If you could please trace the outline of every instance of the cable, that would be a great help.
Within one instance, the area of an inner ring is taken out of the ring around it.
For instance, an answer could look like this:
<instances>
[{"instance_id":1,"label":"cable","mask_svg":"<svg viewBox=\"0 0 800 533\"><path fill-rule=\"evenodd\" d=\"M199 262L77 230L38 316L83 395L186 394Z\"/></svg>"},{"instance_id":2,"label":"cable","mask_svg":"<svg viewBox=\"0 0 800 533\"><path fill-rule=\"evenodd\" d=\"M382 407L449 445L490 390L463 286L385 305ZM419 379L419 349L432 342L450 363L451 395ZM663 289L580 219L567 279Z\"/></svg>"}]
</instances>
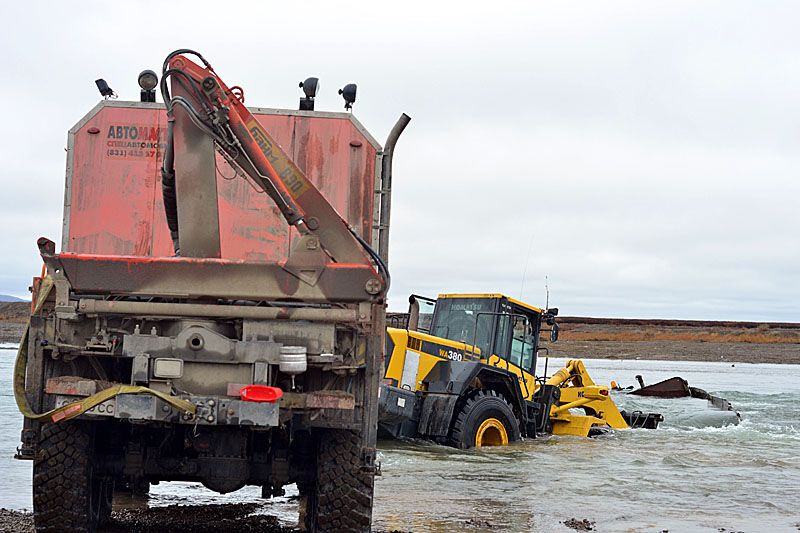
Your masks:
<instances>
[{"instance_id":1,"label":"cable","mask_svg":"<svg viewBox=\"0 0 800 533\"><path fill-rule=\"evenodd\" d=\"M193 50L184 48L185 49L179 49L174 51L167 56L162 66L162 83L165 76L166 76L169 69L169 63L171 59L178 55L185 54L191 54L199 58L202 63L210 70L213 71L213 69L208 61L199 53ZM170 101L168 89L166 91L167 97L163 99L166 102ZM164 89L162 86L162 98L164 95Z\"/></svg>"},{"instance_id":2,"label":"cable","mask_svg":"<svg viewBox=\"0 0 800 533\"><path fill-rule=\"evenodd\" d=\"M359 235L355 231L354 229L348 226L349 230L354 237L361 245L376 264L380 273L384 278L386 286L385 292L388 292L391 284L391 277L387 265L377 252Z\"/></svg>"}]
</instances>

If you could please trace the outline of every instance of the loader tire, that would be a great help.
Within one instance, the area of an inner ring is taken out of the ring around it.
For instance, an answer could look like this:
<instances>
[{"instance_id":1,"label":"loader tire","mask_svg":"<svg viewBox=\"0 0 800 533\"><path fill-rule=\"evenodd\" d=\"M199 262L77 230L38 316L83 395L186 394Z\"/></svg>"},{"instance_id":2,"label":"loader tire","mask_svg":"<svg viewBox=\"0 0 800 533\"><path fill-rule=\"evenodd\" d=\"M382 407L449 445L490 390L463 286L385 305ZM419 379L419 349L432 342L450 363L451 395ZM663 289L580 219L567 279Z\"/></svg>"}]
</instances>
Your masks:
<instances>
[{"instance_id":1,"label":"loader tire","mask_svg":"<svg viewBox=\"0 0 800 533\"><path fill-rule=\"evenodd\" d=\"M84 421L69 421L60 423L50 423L43 425L33 467L33 494L34 524L37 532L58 532L93 533L110 518L114 481L93 475L94 467L93 461L94 441L92 427Z\"/></svg>"},{"instance_id":2,"label":"loader tire","mask_svg":"<svg viewBox=\"0 0 800 533\"><path fill-rule=\"evenodd\" d=\"M471 395L465 402L456 416L450 434L450 444L455 447L464 449L474 447L505 445L521 438L518 421L511 407L503 396L492 390L479 390Z\"/></svg>"},{"instance_id":3,"label":"loader tire","mask_svg":"<svg viewBox=\"0 0 800 533\"><path fill-rule=\"evenodd\" d=\"M301 490L307 493L305 520L306 531L321 533L336 532L351 532L356 533L369 532L371 527L374 477L372 472L362 469L361 449L362 445L360 433L342 430L328 430L321 434L316 455L317 478L314 483L304 484Z\"/></svg>"}]
</instances>

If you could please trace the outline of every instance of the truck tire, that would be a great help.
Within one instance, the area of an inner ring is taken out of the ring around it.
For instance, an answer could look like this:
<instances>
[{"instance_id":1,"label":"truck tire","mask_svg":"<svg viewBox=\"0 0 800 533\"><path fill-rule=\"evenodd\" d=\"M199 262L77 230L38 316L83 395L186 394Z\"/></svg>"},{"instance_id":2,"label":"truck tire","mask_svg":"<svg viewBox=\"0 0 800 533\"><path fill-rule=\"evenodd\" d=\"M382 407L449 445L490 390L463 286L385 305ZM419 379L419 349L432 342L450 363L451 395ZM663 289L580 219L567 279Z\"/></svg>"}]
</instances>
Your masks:
<instances>
[{"instance_id":1,"label":"truck tire","mask_svg":"<svg viewBox=\"0 0 800 533\"><path fill-rule=\"evenodd\" d=\"M91 426L82 421L43 424L33 467L33 495L34 523L37 532L60 532L93 533L110 518L113 489L113 481L93 475L93 462L94 440Z\"/></svg>"},{"instance_id":2,"label":"truck tire","mask_svg":"<svg viewBox=\"0 0 800 533\"><path fill-rule=\"evenodd\" d=\"M321 434L316 454L317 478L314 484L305 484L299 491L307 493L307 506L305 514L305 526L307 531L320 533L337 532L351 532L356 533L369 532L371 528L374 478L373 473L362 469L361 449L362 445L361 437L358 432L342 430L328 430Z\"/></svg>"},{"instance_id":3,"label":"truck tire","mask_svg":"<svg viewBox=\"0 0 800 533\"><path fill-rule=\"evenodd\" d=\"M520 439L519 423L511 407L503 396L492 390L479 390L471 395L461 408L456 417L450 433L450 444L455 447L460 448L506 445L510 442L516 441Z\"/></svg>"}]
</instances>

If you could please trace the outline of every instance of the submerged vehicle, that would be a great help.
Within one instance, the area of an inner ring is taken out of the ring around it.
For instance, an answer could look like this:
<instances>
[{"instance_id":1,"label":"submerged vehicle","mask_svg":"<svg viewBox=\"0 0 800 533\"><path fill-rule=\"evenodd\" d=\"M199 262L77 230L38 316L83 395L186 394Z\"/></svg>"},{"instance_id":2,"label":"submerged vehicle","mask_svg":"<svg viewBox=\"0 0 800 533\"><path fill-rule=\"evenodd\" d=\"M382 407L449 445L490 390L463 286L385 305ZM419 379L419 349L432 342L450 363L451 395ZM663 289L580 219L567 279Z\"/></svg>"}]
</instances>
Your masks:
<instances>
[{"instance_id":1,"label":"submerged vehicle","mask_svg":"<svg viewBox=\"0 0 800 533\"><path fill-rule=\"evenodd\" d=\"M695 410L682 417L684 422L690 419L694 422L703 421L710 425L720 426L729 425L737 425L742 419L741 415L728 400L697 387L690 386L687 380L677 376L646 386L641 374L635 376L639 386L638 390L631 386L624 388L619 387L615 380L610 383L612 391L636 396L667 399L690 398L707 400L707 407L716 412L718 416L704 416L704 413Z\"/></svg>"},{"instance_id":2,"label":"submerged vehicle","mask_svg":"<svg viewBox=\"0 0 800 533\"><path fill-rule=\"evenodd\" d=\"M172 480L195 481L223 494L248 485L261 486L263 498L284 494L283 486L296 482L305 504L305 528L314 531L370 531L379 389L389 274L385 263L388 226L392 150L409 117L402 115L383 149L351 114L313 111L316 80L309 78L300 111L244 107L244 90L226 85L200 53L179 49L165 59L160 85L165 105L155 103L156 73L147 70L140 75L142 102L102 101L70 131L61 251L47 238L38 239L46 274L34 281L34 309L17 358L14 395L25 418L18 458L33 461L33 514L37 531L93 532L109 518L114 488L133 487L146 491L149 484ZM97 86L107 98L115 93L100 79ZM355 100L355 85L344 94L348 106Z\"/></svg>"},{"instance_id":3,"label":"submerged vehicle","mask_svg":"<svg viewBox=\"0 0 800 533\"><path fill-rule=\"evenodd\" d=\"M546 348L540 346L540 336L548 325L551 342L558 339L557 309L541 309L502 294L440 294L436 300L415 295L410 296L410 307L404 324L388 328L384 382L380 389L380 432L389 437L424 438L461 448L501 445L523 438L545 434L591 436L612 430L632 427L655 428L662 419L657 413L620 413L609 394L609 387L594 383L581 360L571 360L549 378L537 374L538 353Z\"/></svg>"}]
</instances>

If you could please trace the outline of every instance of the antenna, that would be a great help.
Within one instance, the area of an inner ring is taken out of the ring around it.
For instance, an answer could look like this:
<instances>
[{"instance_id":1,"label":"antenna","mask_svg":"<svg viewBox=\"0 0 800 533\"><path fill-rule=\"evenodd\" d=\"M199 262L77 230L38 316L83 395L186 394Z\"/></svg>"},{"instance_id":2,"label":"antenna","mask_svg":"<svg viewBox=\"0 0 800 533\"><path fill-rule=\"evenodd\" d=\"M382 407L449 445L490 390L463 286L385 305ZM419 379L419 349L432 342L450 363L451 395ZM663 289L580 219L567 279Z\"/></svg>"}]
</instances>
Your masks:
<instances>
[{"instance_id":1,"label":"antenna","mask_svg":"<svg viewBox=\"0 0 800 533\"><path fill-rule=\"evenodd\" d=\"M523 294L526 276L532 250L534 239L534 235L532 234L530 239L528 251L522 277L520 292L519 299L522 300L523 298Z\"/></svg>"},{"instance_id":2,"label":"antenna","mask_svg":"<svg viewBox=\"0 0 800 533\"><path fill-rule=\"evenodd\" d=\"M549 280L547 274L545 277L546 298L546 303L545 310L549 309Z\"/></svg>"}]
</instances>

